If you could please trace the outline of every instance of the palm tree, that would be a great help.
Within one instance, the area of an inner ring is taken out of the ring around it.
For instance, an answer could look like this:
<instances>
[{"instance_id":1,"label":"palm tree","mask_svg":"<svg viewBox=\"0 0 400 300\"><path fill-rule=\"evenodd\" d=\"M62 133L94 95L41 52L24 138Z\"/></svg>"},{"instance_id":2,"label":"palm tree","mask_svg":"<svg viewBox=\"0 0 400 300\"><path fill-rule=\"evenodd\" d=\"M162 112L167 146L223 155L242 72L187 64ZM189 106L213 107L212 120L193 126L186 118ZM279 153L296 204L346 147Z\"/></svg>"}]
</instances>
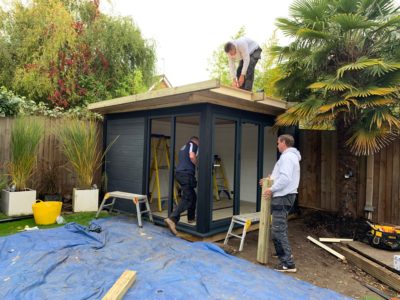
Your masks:
<instances>
[{"instance_id":1,"label":"palm tree","mask_svg":"<svg viewBox=\"0 0 400 300\"><path fill-rule=\"evenodd\" d=\"M274 51L279 52L286 74L277 84L283 95L289 100L302 101L277 119L277 125L283 126L298 125L301 120L313 128L325 128L328 124L336 121L337 126L342 120L347 135L346 144L355 155L366 155L375 153L398 136L400 127L399 113L400 93L400 36L399 32L400 22L399 7L395 7L393 0L360 0L356 1L336 0L302 0L294 2L290 9L293 19L278 19L278 27L294 40L288 47L275 47Z\"/></svg>"},{"instance_id":2,"label":"palm tree","mask_svg":"<svg viewBox=\"0 0 400 300\"><path fill-rule=\"evenodd\" d=\"M287 47L275 47L271 49L280 56L280 64L286 74L276 84L282 96L290 101L299 102L277 118L276 124L280 126L303 125L313 129L324 129L335 126L338 133L338 153L341 157L342 169L350 163L345 159L351 155L369 155L379 151L399 136L400 124L400 36L399 32L400 22L399 7L391 0L296 0L290 8L290 17L286 19L282 18L277 20L277 26L292 40Z\"/></svg>"}]
</instances>

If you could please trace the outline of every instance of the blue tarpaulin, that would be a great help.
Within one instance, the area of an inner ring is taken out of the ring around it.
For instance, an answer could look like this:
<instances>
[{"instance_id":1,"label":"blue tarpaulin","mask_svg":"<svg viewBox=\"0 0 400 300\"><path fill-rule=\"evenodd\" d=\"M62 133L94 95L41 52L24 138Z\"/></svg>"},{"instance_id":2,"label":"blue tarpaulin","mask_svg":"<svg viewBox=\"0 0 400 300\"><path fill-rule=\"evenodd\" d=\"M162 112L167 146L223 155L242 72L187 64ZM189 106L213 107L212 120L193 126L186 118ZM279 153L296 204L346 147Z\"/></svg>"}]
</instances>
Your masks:
<instances>
[{"instance_id":1,"label":"blue tarpaulin","mask_svg":"<svg viewBox=\"0 0 400 300\"><path fill-rule=\"evenodd\" d=\"M191 243L172 236L167 229L146 222L143 228L139 228L133 219L125 217L114 217L95 221L102 229L101 233L90 232L83 226L73 223L58 228L24 232L0 238L0 299L101 299L126 269L135 270L137 274L136 281L128 291L125 299L289 299L349 299L344 296L330 290L321 288L270 269L227 254L214 244L201 242Z\"/></svg>"}]
</instances>

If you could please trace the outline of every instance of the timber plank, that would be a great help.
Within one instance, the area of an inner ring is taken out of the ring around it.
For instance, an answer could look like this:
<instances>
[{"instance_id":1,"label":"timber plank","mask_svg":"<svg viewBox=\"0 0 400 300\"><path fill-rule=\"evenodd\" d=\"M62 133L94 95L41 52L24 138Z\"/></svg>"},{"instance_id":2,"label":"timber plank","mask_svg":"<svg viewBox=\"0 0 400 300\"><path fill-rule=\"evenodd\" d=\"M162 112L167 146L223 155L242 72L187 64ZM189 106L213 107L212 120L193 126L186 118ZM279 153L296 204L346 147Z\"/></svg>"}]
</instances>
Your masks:
<instances>
[{"instance_id":1,"label":"timber plank","mask_svg":"<svg viewBox=\"0 0 400 300\"><path fill-rule=\"evenodd\" d=\"M366 258L354 251L344 246L337 246L337 250L341 252L347 259L349 261L355 265L376 278L380 281L386 284L392 288L399 292L400 290L400 276L390 271L376 263Z\"/></svg>"},{"instance_id":2,"label":"timber plank","mask_svg":"<svg viewBox=\"0 0 400 300\"><path fill-rule=\"evenodd\" d=\"M271 213L271 197L269 196L267 197L263 196L267 188L272 187L272 180L265 178L264 177L261 196L260 220L259 227L258 245L257 252L257 261L262 264L267 264L269 256L268 254L269 250L270 229Z\"/></svg>"},{"instance_id":3,"label":"timber plank","mask_svg":"<svg viewBox=\"0 0 400 300\"><path fill-rule=\"evenodd\" d=\"M400 275L400 271L394 269L393 262L394 264L393 257L395 255L400 255L400 251L391 251L375 248L367 244L357 241L343 243L351 249L373 261L378 264L381 265L391 271Z\"/></svg>"},{"instance_id":4,"label":"timber plank","mask_svg":"<svg viewBox=\"0 0 400 300\"><path fill-rule=\"evenodd\" d=\"M114 284L111 288L102 299L105 300L118 300L122 299L128 290L136 280L136 271L129 270L125 270L119 278Z\"/></svg>"}]
</instances>

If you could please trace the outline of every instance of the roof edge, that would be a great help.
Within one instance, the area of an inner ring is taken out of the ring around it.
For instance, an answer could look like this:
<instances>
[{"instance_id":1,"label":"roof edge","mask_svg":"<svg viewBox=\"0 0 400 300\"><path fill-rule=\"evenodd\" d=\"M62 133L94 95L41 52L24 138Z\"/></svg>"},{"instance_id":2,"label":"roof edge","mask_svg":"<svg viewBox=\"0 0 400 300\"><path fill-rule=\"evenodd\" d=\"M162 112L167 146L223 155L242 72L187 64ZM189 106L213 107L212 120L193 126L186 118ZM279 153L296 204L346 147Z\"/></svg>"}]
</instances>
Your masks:
<instances>
[{"instance_id":1,"label":"roof edge","mask_svg":"<svg viewBox=\"0 0 400 300\"><path fill-rule=\"evenodd\" d=\"M192 84L158 90L139 94L107 100L102 101L94 103L88 105L88 110L95 111L104 108L117 105L139 101L157 98L174 95L189 93L197 91L219 88L221 85L219 79L214 79Z\"/></svg>"}]
</instances>

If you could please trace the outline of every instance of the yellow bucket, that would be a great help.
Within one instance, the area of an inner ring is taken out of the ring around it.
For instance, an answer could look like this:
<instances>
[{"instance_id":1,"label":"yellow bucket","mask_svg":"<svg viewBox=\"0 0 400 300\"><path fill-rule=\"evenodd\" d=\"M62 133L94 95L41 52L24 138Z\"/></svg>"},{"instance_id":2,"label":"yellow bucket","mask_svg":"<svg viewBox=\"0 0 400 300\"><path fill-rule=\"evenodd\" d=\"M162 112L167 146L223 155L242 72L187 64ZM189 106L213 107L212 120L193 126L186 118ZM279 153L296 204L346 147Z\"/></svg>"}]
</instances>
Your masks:
<instances>
[{"instance_id":1,"label":"yellow bucket","mask_svg":"<svg viewBox=\"0 0 400 300\"><path fill-rule=\"evenodd\" d=\"M58 201L47 201L45 202L41 200L37 200L32 206L35 222L36 224L41 225L46 225L53 224L56 222L56 218L61 214L62 202Z\"/></svg>"}]
</instances>

